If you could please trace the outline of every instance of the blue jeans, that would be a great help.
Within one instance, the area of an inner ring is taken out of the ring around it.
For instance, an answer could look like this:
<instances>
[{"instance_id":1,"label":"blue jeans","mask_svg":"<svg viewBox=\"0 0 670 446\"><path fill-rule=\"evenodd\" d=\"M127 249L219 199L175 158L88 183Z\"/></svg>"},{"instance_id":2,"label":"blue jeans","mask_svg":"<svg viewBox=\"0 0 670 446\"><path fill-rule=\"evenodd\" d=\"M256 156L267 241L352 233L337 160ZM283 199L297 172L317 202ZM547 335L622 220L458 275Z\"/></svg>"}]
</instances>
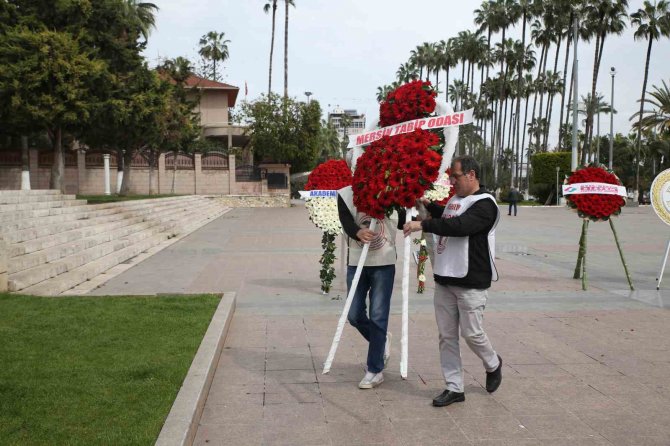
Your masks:
<instances>
[{"instance_id":1,"label":"blue jeans","mask_svg":"<svg viewBox=\"0 0 670 446\"><path fill-rule=\"evenodd\" d=\"M378 373L382 371L384 367L383 355L385 346L390 307L390 303L393 287L395 272L395 265L363 267L359 281L348 315L348 322L356 328L369 343L367 359L367 368L369 372ZM347 273L347 286L349 290L356 270L356 266L348 266ZM365 301L369 290L370 307L369 318Z\"/></svg>"}]
</instances>

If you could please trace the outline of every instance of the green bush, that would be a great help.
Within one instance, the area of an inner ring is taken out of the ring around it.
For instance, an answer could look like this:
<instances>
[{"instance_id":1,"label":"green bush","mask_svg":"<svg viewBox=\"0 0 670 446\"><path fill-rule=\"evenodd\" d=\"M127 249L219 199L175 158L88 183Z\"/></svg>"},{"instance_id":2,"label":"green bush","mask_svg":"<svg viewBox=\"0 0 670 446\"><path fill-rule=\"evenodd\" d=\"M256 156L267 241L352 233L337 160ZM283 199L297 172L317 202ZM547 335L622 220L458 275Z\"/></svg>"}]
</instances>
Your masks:
<instances>
[{"instance_id":1,"label":"green bush","mask_svg":"<svg viewBox=\"0 0 670 446\"><path fill-rule=\"evenodd\" d=\"M556 187L556 167L559 166L559 184L563 182L565 175L571 172L571 152L547 152L534 154L531 158L531 163L530 194L536 196L539 202L544 203Z\"/></svg>"}]
</instances>

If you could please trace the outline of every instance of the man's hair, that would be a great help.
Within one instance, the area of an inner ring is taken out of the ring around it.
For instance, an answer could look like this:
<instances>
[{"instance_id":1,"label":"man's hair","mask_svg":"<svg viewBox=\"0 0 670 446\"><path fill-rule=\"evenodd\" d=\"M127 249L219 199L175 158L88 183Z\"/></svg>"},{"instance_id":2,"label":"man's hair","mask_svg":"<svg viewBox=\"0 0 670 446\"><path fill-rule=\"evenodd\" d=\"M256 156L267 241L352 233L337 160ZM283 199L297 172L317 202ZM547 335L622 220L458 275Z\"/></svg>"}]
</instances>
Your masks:
<instances>
[{"instance_id":1,"label":"man's hair","mask_svg":"<svg viewBox=\"0 0 670 446\"><path fill-rule=\"evenodd\" d=\"M457 157L453 159L452 164L456 162L460 162L462 172L465 174L473 170L475 174L475 178L480 179L480 168L479 164L475 159L475 158L469 155L463 155Z\"/></svg>"}]
</instances>

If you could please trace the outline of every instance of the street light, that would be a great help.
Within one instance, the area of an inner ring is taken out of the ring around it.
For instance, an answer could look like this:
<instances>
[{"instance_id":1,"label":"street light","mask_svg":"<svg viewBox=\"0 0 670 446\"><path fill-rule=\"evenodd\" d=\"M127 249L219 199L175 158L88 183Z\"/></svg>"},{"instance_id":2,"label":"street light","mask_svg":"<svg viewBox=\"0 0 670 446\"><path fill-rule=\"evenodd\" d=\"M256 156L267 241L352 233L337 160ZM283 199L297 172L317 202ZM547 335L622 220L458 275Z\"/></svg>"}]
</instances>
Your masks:
<instances>
[{"instance_id":1,"label":"street light","mask_svg":"<svg viewBox=\"0 0 670 446\"><path fill-rule=\"evenodd\" d=\"M559 185L559 176L560 166L556 166L556 204L558 207L559 203L559 196L560 192Z\"/></svg>"},{"instance_id":2,"label":"street light","mask_svg":"<svg viewBox=\"0 0 670 446\"><path fill-rule=\"evenodd\" d=\"M614 103L614 80L616 73L615 67L611 67L610 71L611 79L611 98L610 109L611 107L610 114L610 130L609 153L609 161L608 165L610 172L613 168L613 125Z\"/></svg>"},{"instance_id":3,"label":"street light","mask_svg":"<svg viewBox=\"0 0 670 446\"><path fill-rule=\"evenodd\" d=\"M311 93L313 92L307 91L303 93L307 96L307 102L309 105L310 101L310 96L313 94Z\"/></svg>"}]
</instances>

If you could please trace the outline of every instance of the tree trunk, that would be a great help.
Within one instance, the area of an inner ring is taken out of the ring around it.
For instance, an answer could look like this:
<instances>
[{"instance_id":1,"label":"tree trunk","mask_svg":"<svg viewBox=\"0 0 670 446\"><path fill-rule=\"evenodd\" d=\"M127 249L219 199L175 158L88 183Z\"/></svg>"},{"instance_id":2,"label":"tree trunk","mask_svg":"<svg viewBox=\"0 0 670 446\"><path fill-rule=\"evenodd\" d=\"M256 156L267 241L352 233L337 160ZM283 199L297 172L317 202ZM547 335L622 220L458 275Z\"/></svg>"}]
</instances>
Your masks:
<instances>
[{"instance_id":1,"label":"tree trunk","mask_svg":"<svg viewBox=\"0 0 670 446\"><path fill-rule=\"evenodd\" d=\"M123 149L117 149L116 157L117 159L117 180L116 193L119 194L122 186L124 174L124 164Z\"/></svg>"},{"instance_id":2,"label":"tree trunk","mask_svg":"<svg viewBox=\"0 0 670 446\"><path fill-rule=\"evenodd\" d=\"M272 75L272 66L274 46L275 32L276 13L277 7L277 0L273 0L272 11L272 27L271 44L270 55L269 70L268 93L268 97L271 93Z\"/></svg>"},{"instance_id":3,"label":"tree trunk","mask_svg":"<svg viewBox=\"0 0 670 446\"><path fill-rule=\"evenodd\" d=\"M65 193L64 175L64 157L62 145L62 129L59 127L52 132L52 144L54 153L52 169L51 168L50 189L57 189L64 193Z\"/></svg>"},{"instance_id":4,"label":"tree trunk","mask_svg":"<svg viewBox=\"0 0 670 446\"><path fill-rule=\"evenodd\" d=\"M499 95L499 99L501 103L501 113L502 111L502 104L504 93L504 88L506 81L506 75L504 67L505 57L505 47L504 49L505 41L506 29L504 26L502 30L501 43L502 57L500 63L500 71L503 78L501 83ZM497 190L498 175L499 171L498 164L496 161L494 168L494 186ZM500 137L500 133L502 129L498 128L498 139L501 143ZM494 149L495 152L499 152L501 146L497 145L499 146ZM498 126L502 125L502 121L498 119Z\"/></svg>"},{"instance_id":5,"label":"tree trunk","mask_svg":"<svg viewBox=\"0 0 670 446\"><path fill-rule=\"evenodd\" d=\"M638 125L636 143L636 185L636 190L639 194L639 169L641 138L641 125L642 115L644 107L646 88L648 77L649 64L650 60L650 56L652 48L653 39L649 35L648 37L649 41L646 58L644 78L643 83L641 96L640 103L640 107L638 121Z\"/></svg>"},{"instance_id":6,"label":"tree trunk","mask_svg":"<svg viewBox=\"0 0 670 446\"><path fill-rule=\"evenodd\" d=\"M173 155L173 175L171 189L171 194L175 194L175 185L177 166L177 160L178 152L174 150Z\"/></svg>"},{"instance_id":7,"label":"tree trunk","mask_svg":"<svg viewBox=\"0 0 670 446\"><path fill-rule=\"evenodd\" d=\"M155 152L155 148L154 150L153 148L149 150L149 195L155 195L154 176Z\"/></svg>"},{"instance_id":8,"label":"tree trunk","mask_svg":"<svg viewBox=\"0 0 670 446\"><path fill-rule=\"evenodd\" d=\"M30 163L29 156L28 137L24 135L21 138L21 155L22 165L21 186L21 190L31 190L30 177Z\"/></svg>"},{"instance_id":9,"label":"tree trunk","mask_svg":"<svg viewBox=\"0 0 670 446\"><path fill-rule=\"evenodd\" d=\"M289 13L289 2L285 0L285 25L284 48L284 98L287 99L288 97L288 35Z\"/></svg>"},{"instance_id":10,"label":"tree trunk","mask_svg":"<svg viewBox=\"0 0 670 446\"><path fill-rule=\"evenodd\" d=\"M563 82L563 86L561 94L561 102L559 123L558 150L561 150L562 137L562 133L560 129L563 124L563 120L565 103L565 96L567 85L566 78L567 80L567 72L571 41L572 43L572 33L568 27L566 34L566 51L564 63L563 77L562 78ZM571 11L569 24L574 22L573 14Z\"/></svg>"},{"instance_id":11,"label":"tree trunk","mask_svg":"<svg viewBox=\"0 0 670 446\"><path fill-rule=\"evenodd\" d=\"M555 92L552 85L549 95L547 103L547 110L546 114L547 118L547 122L544 135L543 136L543 146L545 150L548 150L548 137L550 129L555 95ZM557 43L553 73L555 76L557 72L558 60L562 39L559 39ZM560 132L560 125L559 127L559 134Z\"/></svg>"},{"instance_id":12,"label":"tree trunk","mask_svg":"<svg viewBox=\"0 0 670 446\"><path fill-rule=\"evenodd\" d=\"M517 163L517 169L512 176L517 178L517 185L520 172L518 168L519 160L519 128L520 118L519 120L520 112L521 98L522 96L521 91L523 72L523 64L525 61L525 49L527 12L524 8L522 19L522 54L521 61L517 69L517 92L516 115L515 138L515 142L516 142L514 150ZM514 184L512 179L512 181L512 187ZM520 162L523 162L522 157ZM526 107L527 109L527 102Z\"/></svg>"},{"instance_id":13,"label":"tree trunk","mask_svg":"<svg viewBox=\"0 0 670 446\"><path fill-rule=\"evenodd\" d=\"M590 154L591 146L591 138L593 123L593 111L591 106L587 110L585 134L585 146L582 152L581 161L582 166L586 163L587 155L588 151ZM599 56L601 44L601 33L598 33L596 40L594 59L594 63L592 79L591 98L595 98L595 94L598 74L599 66ZM600 30L601 26L598 27Z\"/></svg>"},{"instance_id":14,"label":"tree trunk","mask_svg":"<svg viewBox=\"0 0 670 446\"><path fill-rule=\"evenodd\" d=\"M526 134L528 113L529 105L529 101L530 95L526 96L524 115L525 113L524 121L524 125L522 134L521 153L521 157L522 161L521 168L519 174L520 179L523 169L524 150L525 152L527 171L528 172L529 159L529 155L527 149L525 145ZM527 179L527 174L526 177Z\"/></svg>"},{"instance_id":15,"label":"tree trunk","mask_svg":"<svg viewBox=\"0 0 670 446\"><path fill-rule=\"evenodd\" d=\"M130 183L132 160L134 152L132 149L129 149L124 152L123 156L124 172L121 188L119 195L123 196L127 196L129 192L129 187Z\"/></svg>"}]
</instances>

